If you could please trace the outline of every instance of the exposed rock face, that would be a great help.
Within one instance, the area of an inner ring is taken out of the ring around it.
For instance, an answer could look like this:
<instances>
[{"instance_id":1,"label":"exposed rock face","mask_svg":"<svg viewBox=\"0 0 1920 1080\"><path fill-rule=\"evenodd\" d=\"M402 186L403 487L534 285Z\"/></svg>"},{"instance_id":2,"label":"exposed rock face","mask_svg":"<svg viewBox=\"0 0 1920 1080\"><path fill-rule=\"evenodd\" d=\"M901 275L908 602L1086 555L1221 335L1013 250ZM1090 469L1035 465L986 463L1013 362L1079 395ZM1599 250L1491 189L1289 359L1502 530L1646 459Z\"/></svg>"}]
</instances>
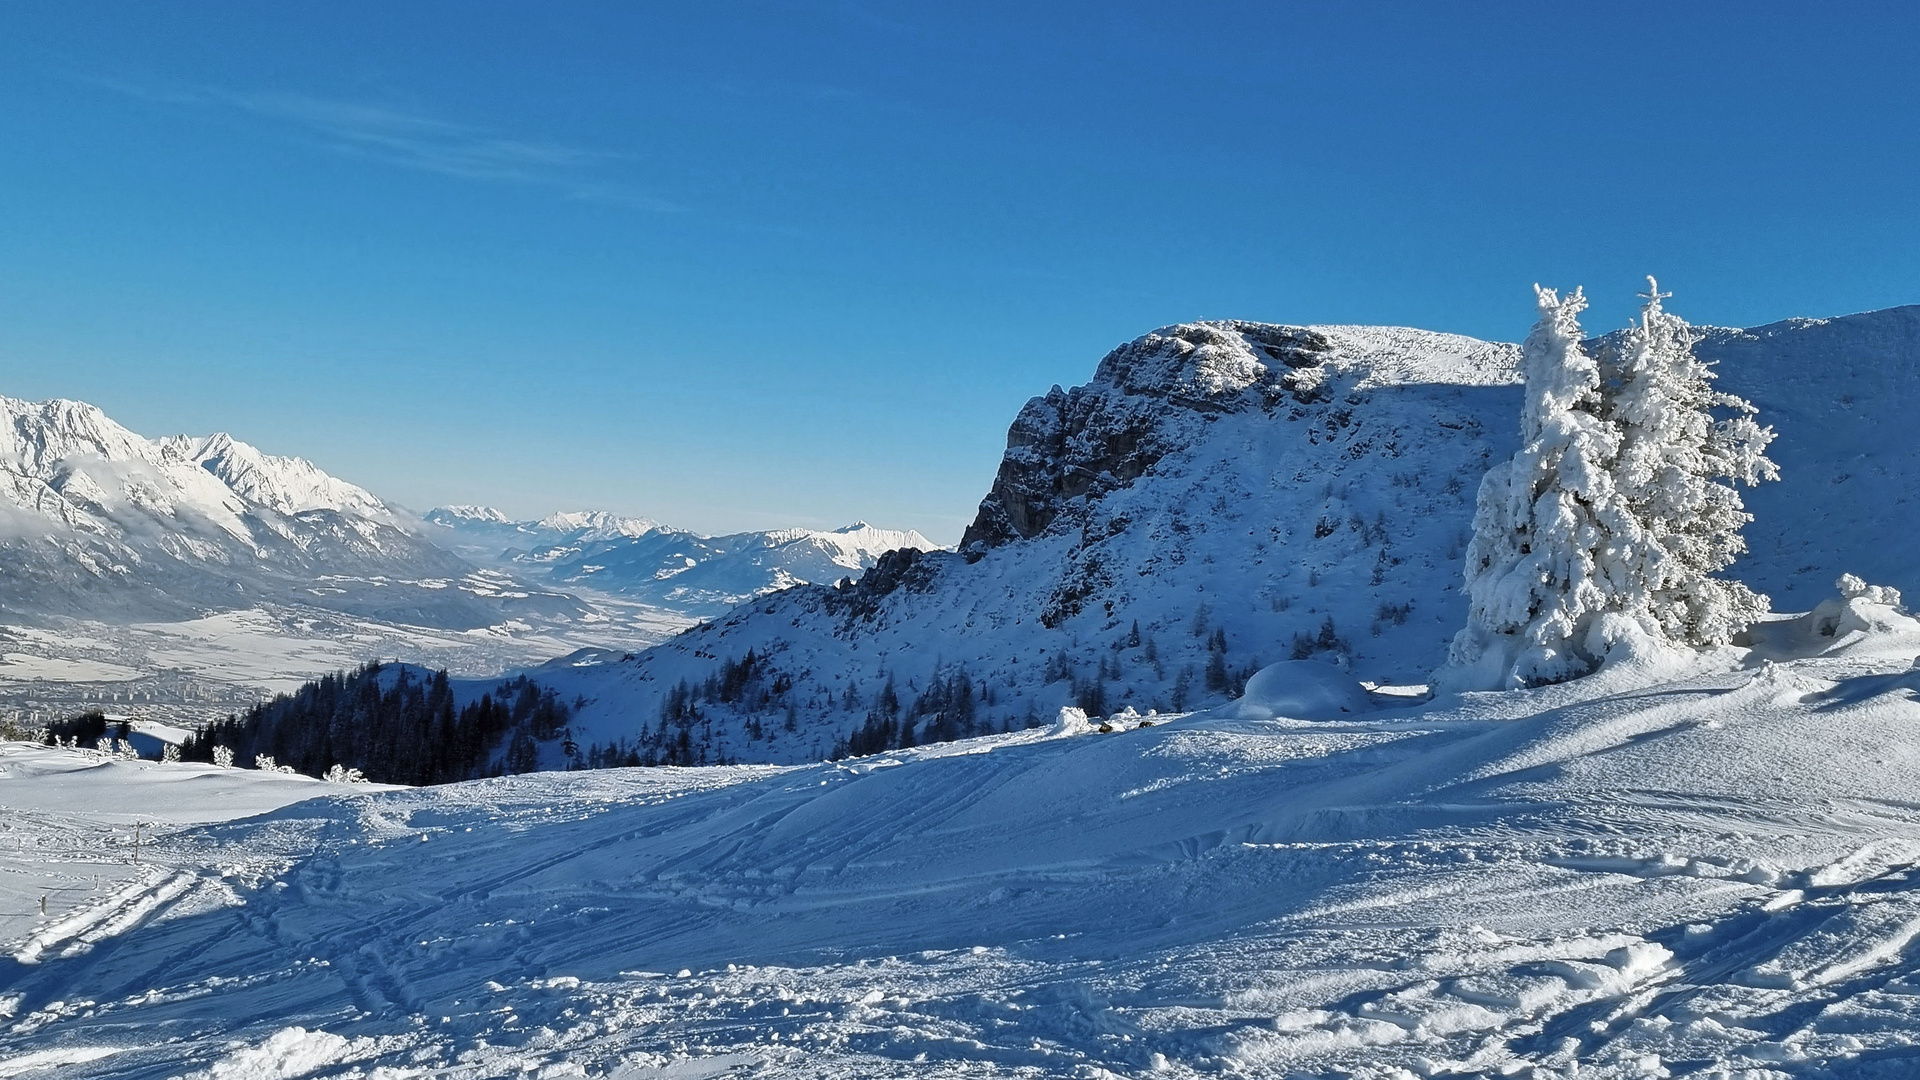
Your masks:
<instances>
[{"instance_id":1,"label":"exposed rock face","mask_svg":"<svg viewBox=\"0 0 1920 1080\"><path fill-rule=\"evenodd\" d=\"M1162 329L1114 349L1101 362L1091 383L1066 392L1056 385L1047 395L1030 399L1010 428L1007 451L992 488L962 540L961 551L971 553L1045 533L1071 499L1099 497L1142 476L1171 449L1165 422L1170 410L1183 409L1202 414L1268 408L1289 397L1303 404L1321 397L1329 341L1313 329L1234 321L1189 324Z\"/></svg>"}]
</instances>

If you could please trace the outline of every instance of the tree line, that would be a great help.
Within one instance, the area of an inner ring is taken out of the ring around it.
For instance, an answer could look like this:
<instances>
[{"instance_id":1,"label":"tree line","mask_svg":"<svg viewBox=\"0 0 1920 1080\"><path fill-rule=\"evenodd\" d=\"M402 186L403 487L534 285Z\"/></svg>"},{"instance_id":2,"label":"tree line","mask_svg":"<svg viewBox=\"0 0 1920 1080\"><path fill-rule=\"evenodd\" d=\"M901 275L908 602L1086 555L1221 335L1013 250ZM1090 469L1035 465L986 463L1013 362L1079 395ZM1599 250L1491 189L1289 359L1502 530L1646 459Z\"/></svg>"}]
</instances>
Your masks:
<instances>
[{"instance_id":1,"label":"tree line","mask_svg":"<svg viewBox=\"0 0 1920 1080\"><path fill-rule=\"evenodd\" d=\"M346 673L331 674L204 728L180 747L183 760L213 762L217 747L231 752L233 761L247 766L263 756L304 775L323 776L334 765L360 770L370 781L410 785L439 784L537 769L539 743L563 737L571 711L554 693L521 675L462 705L458 703L445 670L423 675L406 666L371 663Z\"/></svg>"}]
</instances>

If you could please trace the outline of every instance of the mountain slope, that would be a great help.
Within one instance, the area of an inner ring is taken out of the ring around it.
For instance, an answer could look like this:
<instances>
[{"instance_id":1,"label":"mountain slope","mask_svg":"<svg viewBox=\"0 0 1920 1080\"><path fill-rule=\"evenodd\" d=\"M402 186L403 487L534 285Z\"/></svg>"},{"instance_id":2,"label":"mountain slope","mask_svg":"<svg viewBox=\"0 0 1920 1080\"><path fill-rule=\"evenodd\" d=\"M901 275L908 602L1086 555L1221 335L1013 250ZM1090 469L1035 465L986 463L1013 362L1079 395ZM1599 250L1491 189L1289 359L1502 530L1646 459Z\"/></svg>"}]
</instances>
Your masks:
<instances>
[{"instance_id":1,"label":"mountain slope","mask_svg":"<svg viewBox=\"0 0 1920 1080\"><path fill-rule=\"evenodd\" d=\"M901 703L894 723L1000 729L1050 717L1061 704L1163 710L1223 699L1249 670L1271 661L1312 655L1345 664L1360 679L1423 683L1465 614L1457 589L1474 496L1487 462L1512 450L1519 401L1513 346L1406 329L1208 323L1166 328L1113 351L1088 385L1031 400L1011 426L1004 463L958 553L890 556L849 589L805 588L775 595L624 662L587 665L557 675L594 702L581 716L590 739L685 745L706 759L796 761L831 752L866 721L889 678ZM1698 351L1717 364L1722 386L1755 401L1780 434L1773 450L1785 480L1745 493L1756 520L1747 532L1753 551L1730 571L1791 609L1812 606L1844 571L1920 593L1920 565L1903 540L1920 524L1907 477L1920 474L1920 447L1887 434L1920 406L1920 307L1820 320L1793 320L1751 330L1707 330ZM963 672L971 704L957 707L953 692ZM750 650L756 671L739 674Z\"/></svg>"},{"instance_id":2,"label":"mountain slope","mask_svg":"<svg viewBox=\"0 0 1920 1080\"><path fill-rule=\"evenodd\" d=\"M1920 597L1920 562L1910 540L1920 528L1920 450L1908 433L1913 417L1920 416L1920 305L1825 319L1792 319L1747 330L1707 329L1696 353L1718 364L1721 385L1754 401L1778 435L1768 454L1780 465L1782 481L1753 490L1745 499L1756 520L1745 531L1752 551L1731 572L1772 597L1780 610L1803 610L1821 599L1836 574L1849 571Z\"/></svg>"},{"instance_id":3,"label":"mountain slope","mask_svg":"<svg viewBox=\"0 0 1920 1080\"><path fill-rule=\"evenodd\" d=\"M707 537L640 518L624 518L602 512L557 513L535 522L513 521L489 507L441 507L425 515L436 541L465 557L560 586L587 589L697 617L719 615L754 598L799 584L832 582L861 573L887 551L903 548L930 550L935 546L914 530L879 530L862 521L834 531L791 529Z\"/></svg>"},{"instance_id":4,"label":"mountain slope","mask_svg":"<svg viewBox=\"0 0 1920 1080\"><path fill-rule=\"evenodd\" d=\"M513 586L502 578L485 576L415 533L395 511L370 494L300 459L267 455L226 435L147 440L123 428L90 404L59 400L37 403L0 399L0 604L13 619L67 614L94 619L175 619L262 603L299 604L401 623L461 629L492 625L517 615L569 615L580 609L571 598Z\"/></svg>"},{"instance_id":5,"label":"mountain slope","mask_svg":"<svg viewBox=\"0 0 1920 1080\"><path fill-rule=\"evenodd\" d=\"M696 759L795 761L825 755L868 715L891 679L902 717L918 725L1000 730L1050 718L1061 705L1170 710L1225 698L1254 667L1292 657L1333 658L1364 678L1418 682L1464 616L1456 588L1475 486L1488 461L1511 450L1511 419L1518 407L1513 347L1415 330L1207 323L1165 328L1109 353L1088 385L1031 400L1012 425L1005 462L959 552L895 552L851 586L799 588L770 596L627 661L540 673L540 679L592 700L579 716L586 742L636 737L689 747Z\"/></svg>"},{"instance_id":6,"label":"mountain slope","mask_svg":"<svg viewBox=\"0 0 1920 1080\"><path fill-rule=\"evenodd\" d=\"M1714 669L1656 685L1602 677L1319 722L1215 714L1100 735L1073 725L811 767L604 770L387 791L230 768L115 761L50 748L1 743L0 1058L16 1073L52 1077L537 1076L851 1078L1221 1077L1886 1078L1911 1076L1920 1057L1920 703L1920 623L1856 601L1833 637L1786 626L1771 666ZM137 862L126 853L137 821L150 842Z\"/></svg>"}]
</instances>

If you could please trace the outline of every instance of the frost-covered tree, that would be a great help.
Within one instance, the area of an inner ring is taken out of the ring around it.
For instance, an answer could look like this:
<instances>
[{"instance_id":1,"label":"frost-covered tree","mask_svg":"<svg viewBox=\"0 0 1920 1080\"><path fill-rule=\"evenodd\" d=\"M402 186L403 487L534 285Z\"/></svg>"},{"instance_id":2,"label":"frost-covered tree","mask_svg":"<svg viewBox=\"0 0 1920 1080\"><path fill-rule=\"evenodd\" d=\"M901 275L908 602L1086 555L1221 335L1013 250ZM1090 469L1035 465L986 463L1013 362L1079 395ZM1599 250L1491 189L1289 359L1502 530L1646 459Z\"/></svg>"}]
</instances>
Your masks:
<instances>
[{"instance_id":1,"label":"frost-covered tree","mask_svg":"<svg viewBox=\"0 0 1920 1080\"><path fill-rule=\"evenodd\" d=\"M1621 347L1605 373L1582 348L1578 316L1585 298L1536 288L1542 317L1523 347L1526 384L1521 451L1489 471L1480 489L1467 568L1469 624L1456 636L1442 681L1459 686L1521 686L1560 681L1587 674L1623 635L1690 646L1722 645L1767 609L1767 599L1740 583L1713 577L1746 549L1738 532L1750 519L1734 486L1778 478L1764 452L1773 432L1756 423L1752 404L1712 388L1712 370L1692 354L1692 330L1665 309L1653 279L1641 317L1621 338Z\"/></svg>"},{"instance_id":2,"label":"frost-covered tree","mask_svg":"<svg viewBox=\"0 0 1920 1080\"><path fill-rule=\"evenodd\" d=\"M1616 555L1643 542L1637 523L1615 485L1614 470L1623 439L1615 425L1607 420L1597 364L1582 348L1578 315L1587 305L1580 289L1565 296L1536 285L1540 317L1523 346L1525 387L1520 450L1509 460L1491 468L1478 492L1474 535L1467 553L1468 625L1454 638L1448 680L1463 685L1510 687L1562 681L1589 672L1597 660L1586 640L1598 616L1619 608L1619 594L1632 585L1617 572Z\"/></svg>"},{"instance_id":3,"label":"frost-covered tree","mask_svg":"<svg viewBox=\"0 0 1920 1080\"><path fill-rule=\"evenodd\" d=\"M1768 599L1739 582L1712 577L1747 549L1739 530L1751 520L1734 483L1750 486L1778 477L1778 469L1764 454L1774 433L1756 422L1753 404L1712 387L1713 371L1693 354L1692 328L1662 308L1663 295L1651 276L1640 320L1627 330L1609 381L1609 417L1621 431L1621 447L1614 469L1615 484L1638 523L1645 540L1619 558L1628 585L1624 613L1653 621L1668 640L1695 646L1724 644L1768 610Z\"/></svg>"}]
</instances>

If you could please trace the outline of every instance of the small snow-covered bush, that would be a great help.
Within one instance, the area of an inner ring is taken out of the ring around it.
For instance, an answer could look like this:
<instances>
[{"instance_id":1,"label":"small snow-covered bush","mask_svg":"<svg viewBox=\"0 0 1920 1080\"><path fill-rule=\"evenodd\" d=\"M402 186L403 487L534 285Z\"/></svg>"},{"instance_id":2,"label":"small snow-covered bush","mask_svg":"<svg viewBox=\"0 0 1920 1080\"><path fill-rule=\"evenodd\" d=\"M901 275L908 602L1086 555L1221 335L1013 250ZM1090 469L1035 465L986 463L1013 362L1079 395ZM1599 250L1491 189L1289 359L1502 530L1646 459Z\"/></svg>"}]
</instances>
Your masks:
<instances>
[{"instance_id":1,"label":"small snow-covered bush","mask_svg":"<svg viewBox=\"0 0 1920 1080\"><path fill-rule=\"evenodd\" d=\"M1837 596L1822 602L1807 617L1815 634L1821 638L1842 638L1850 634L1893 631L1902 626L1911 626L1911 620L1900 612L1901 594L1895 587L1873 585L1848 572L1836 581Z\"/></svg>"},{"instance_id":2,"label":"small snow-covered bush","mask_svg":"<svg viewBox=\"0 0 1920 1080\"><path fill-rule=\"evenodd\" d=\"M1847 572L1838 579L1836 586L1843 600L1863 600L1867 603L1897 608L1902 605L1902 598L1898 589L1890 586L1869 585L1864 579Z\"/></svg>"},{"instance_id":3,"label":"small snow-covered bush","mask_svg":"<svg viewBox=\"0 0 1920 1080\"><path fill-rule=\"evenodd\" d=\"M234 768L234 753L231 748L223 746L215 746L212 750L213 765L220 768Z\"/></svg>"},{"instance_id":4,"label":"small snow-covered bush","mask_svg":"<svg viewBox=\"0 0 1920 1080\"><path fill-rule=\"evenodd\" d=\"M293 774L297 771L289 766L279 766L272 756L261 754L255 756L254 768L259 771L289 774Z\"/></svg>"},{"instance_id":5,"label":"small snow-covered bush","mask_svg":"<svg viewBox=\"0 0 1920 1080\"><path fill-rule=\"evenodd\" d=\"M358 768L348 768L336 763L324 774L323 779L332 783L355 784L364 784L369 782Z\"/></svg>"}]
</instances>

